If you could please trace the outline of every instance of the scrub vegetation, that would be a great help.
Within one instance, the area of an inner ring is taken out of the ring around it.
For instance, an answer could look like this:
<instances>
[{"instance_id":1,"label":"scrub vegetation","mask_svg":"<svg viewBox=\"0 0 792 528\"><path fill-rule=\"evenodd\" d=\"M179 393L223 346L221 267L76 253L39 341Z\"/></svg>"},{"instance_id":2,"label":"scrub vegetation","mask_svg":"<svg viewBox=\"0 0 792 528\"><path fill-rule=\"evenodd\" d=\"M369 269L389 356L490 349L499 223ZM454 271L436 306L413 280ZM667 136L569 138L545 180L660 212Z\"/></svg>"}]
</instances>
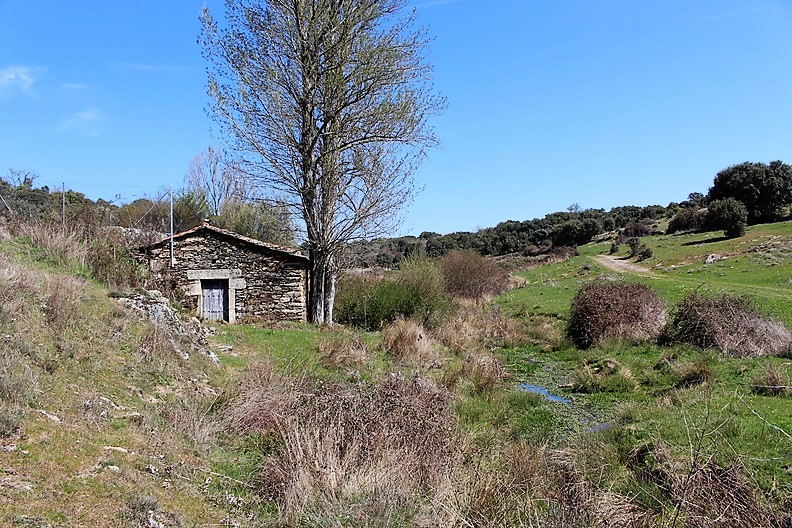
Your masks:
<instances>
[{"instance_id":1,"label":"scrub vegetation","mask_svg":"<svg viewBox=\"0 0 792 528\"><path fill-rule=\"evenodd\" d=\"M792 370L790 271L792 223L748 226L745 236L726 240L717 233L643 236L654 256L638 264L649 272L614 271L603 258L627 259L628 248L610 253L613 239L591 244L540 265L529 260L510 261L511 281L502 267L466 251L441 261L414 258L394 272L351 278L339 288L338 302L368 315L341 326L213 326L209 340L213 354L198 352L173 339L169 329L151 322L115 301L147 279L131 261L111 280L88 258L86 239L51 225L5 226L0 233L0 291L3 353L0 380L0 520L8 526L396 526L653 527L788 526L792 503L790 381ZM448 269L473 271L465 288L448 280ZM410 297L399 289L420 293L420 305L392 301ZM369 317L371 306L395 306L384 316ZM704 263L716 251L723 259Z\"/></svg>"}]
</instances>

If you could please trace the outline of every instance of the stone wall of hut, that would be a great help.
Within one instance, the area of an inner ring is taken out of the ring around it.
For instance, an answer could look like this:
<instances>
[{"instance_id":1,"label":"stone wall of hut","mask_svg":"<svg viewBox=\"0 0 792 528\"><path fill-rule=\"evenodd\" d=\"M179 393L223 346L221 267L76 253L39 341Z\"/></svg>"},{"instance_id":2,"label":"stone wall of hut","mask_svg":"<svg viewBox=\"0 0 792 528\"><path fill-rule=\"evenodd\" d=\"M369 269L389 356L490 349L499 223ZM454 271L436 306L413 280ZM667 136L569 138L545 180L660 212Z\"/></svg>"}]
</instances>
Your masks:
<instances>
[{"instance_id":1,"label":"stone wall of hut","mask_svg":"<svg viewBox=\"0 0 792 528\"><path fill-rule=\"evenodd\" d=\"M185 293L183 304L185 308L198 311L201 300L201 279L220 279L229 281L229 308L231 323L264 319L275 321L305 321L307 317L307 300L308 260L254 244L220 233L208 231L199 231L188 236L174 241L174 265L171 266L169 241L149 248L147 256L152 271L161 275Z\"/></svg>"}]
</instances>

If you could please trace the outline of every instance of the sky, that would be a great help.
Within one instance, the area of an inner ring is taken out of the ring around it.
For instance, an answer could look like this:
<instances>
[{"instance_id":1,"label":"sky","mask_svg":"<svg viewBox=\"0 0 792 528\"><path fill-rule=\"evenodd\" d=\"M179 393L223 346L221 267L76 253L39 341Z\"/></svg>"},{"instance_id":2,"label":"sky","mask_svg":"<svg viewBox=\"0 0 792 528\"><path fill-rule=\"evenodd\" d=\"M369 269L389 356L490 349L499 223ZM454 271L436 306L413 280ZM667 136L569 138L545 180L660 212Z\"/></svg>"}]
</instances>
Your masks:
<instances>
[{"instance_id":1,"label":"sky","mask_svg":"<svg viewBox=\"0 0 792 528\"><path fill-rule=\"evenodd\" d=\"M578 204L583 208L660 204L684 200L690 192L706 192L719 170L744 161L792 161L792 1L778 0L410 0L433 39L426 58L434 67L434 88L448 100L445 112L431 121L442 144L429 152L415 176L421 191L404 214L404 222L394 235L478 230L508 220L528 220ZM141 196L156 197L163 189L183 187L190 160L209 145L223 148L224 136L207 112L206 65L197 42L201 9L206 5L215 17L223 17L222 0L109 2L105 0L0 0L0 176L6 177L10 168L38 173L35 186L67 187L92 197L127 202Z\"/></svg>"}]
</instances>

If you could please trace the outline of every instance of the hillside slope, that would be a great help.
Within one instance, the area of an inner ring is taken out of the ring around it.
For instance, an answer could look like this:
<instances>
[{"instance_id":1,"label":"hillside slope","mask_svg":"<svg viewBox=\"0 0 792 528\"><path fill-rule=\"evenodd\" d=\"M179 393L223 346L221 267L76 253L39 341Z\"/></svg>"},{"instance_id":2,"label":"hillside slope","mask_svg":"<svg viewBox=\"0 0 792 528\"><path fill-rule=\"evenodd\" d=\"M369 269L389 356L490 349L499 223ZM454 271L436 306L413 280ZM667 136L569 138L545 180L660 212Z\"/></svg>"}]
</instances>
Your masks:
<instances>
[{"instance_id":1,"label":"hillside slope","mask_svg":"<svg viewBox=\"0 0 792 528\"><path fill-rule=\"evenodd\" d=\"M0 348L0 524L7 526L185 526L217 525L229 516L206 483L211 474L204 458L213 431L205 412L217 394L213 379L219 369L209 356L170 328L154 324L133 309L108 296L108 289L74 275L73 270L53 265L54 256L6 235L0 245Z\"/></svg>"}]
</instances>

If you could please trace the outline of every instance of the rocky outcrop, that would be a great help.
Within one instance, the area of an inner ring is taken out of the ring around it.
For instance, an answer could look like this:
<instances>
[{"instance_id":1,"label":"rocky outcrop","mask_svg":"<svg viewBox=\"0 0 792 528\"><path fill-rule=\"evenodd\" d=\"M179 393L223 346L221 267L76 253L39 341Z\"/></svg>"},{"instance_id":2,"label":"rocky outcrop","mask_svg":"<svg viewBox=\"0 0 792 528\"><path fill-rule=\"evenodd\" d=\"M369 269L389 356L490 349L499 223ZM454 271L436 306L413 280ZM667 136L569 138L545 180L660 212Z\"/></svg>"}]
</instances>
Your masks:
<instances>
[{"instance_id":1,"label":"rocky outcrop","mask_svg":"<svg viewBox=\"0 0 792 528\"><path fill-rule=\"evenodd\" d=\"M112 295L120 305L137 313L162 329L173 347L183 358L188 359L191 353L200 353L210 357L213 361L217 361L217 356L208 348L208 336L213 330L204 325L195 317L184 318L159 291L139 289L128 293L116 293Z\"/></svg>"}]
</instances>

